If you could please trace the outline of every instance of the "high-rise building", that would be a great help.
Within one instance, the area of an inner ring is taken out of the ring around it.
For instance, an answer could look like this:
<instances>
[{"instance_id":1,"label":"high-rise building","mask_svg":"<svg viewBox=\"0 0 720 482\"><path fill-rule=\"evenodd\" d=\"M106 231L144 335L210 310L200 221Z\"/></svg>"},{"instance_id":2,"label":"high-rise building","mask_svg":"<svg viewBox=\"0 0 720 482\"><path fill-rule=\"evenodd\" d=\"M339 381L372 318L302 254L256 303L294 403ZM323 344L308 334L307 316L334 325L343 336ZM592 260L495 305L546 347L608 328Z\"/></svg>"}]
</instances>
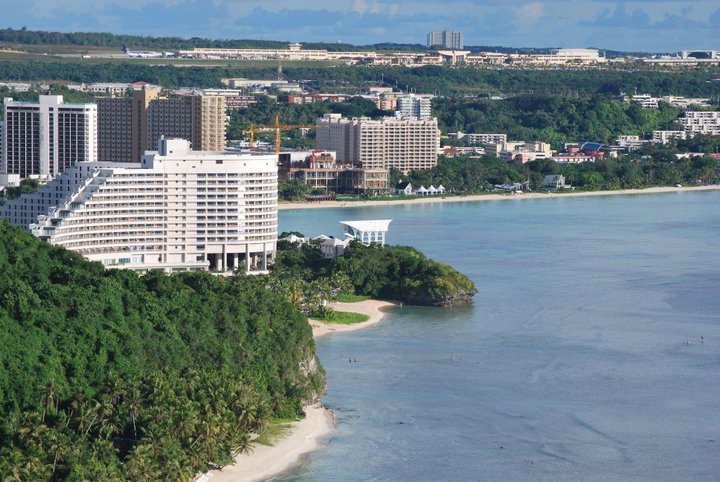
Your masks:
<instances>
[{"instance_id":1,"label":"high-rise building","mask_svg":"<svg viewBox=\"0 0 720 482\"><path fill-rule=\"evenodd\" d=\"M336 151L338 162L355 163L366 169L383 169L396 168L404 172L416 169L428 169L437 165L437 155L440 139L440 134L436 119L412 120L389 118L375 120L365 117L347 119L338 114L326 114L317 121L317 125L324 127L316 130L316 148Z\"/></svg>"},{"instance_id":2,"label":"high-rise building","mask_svg":"<svg viewBox=\"0 0 720 482\"><path fill-rule=\"evenodd\" d=\"M68 169L33 193L5 203L1 208L2 216L13 224L24 227L41 239L79 253L106 266L146 271L153 268L171 271L202 270L264 272L276 248L278 223L277 210L277 160L275 155L260 155L191 151L188 141L177 139L161 139L158 152L148 152L139 163L80 163Z\"/></svg>"},{"instance_id":3,"label":"high-rise building","mask_svg":"<svg viewBox=\"0 0 720 482\"><path fill-rule=\"evenodd\" d=\"M146 150L150 149L155 140L162 136L189 139L194 150L203 151L221 151L225 149L226 116L224 96L184 96L169 98L161 98L158 86L142 85L132 91L132 98L106 98L98 99L98 140L99 160L110 162L137 162Z\"/></svg>"},{"instance_id":4,"label":"high-rise building","mask_svg":"<svg viewBox=\"0 0 720 482\"><path fill-rule=\"evenodd\" d=\"M2 130L2 164L0 171L12 174L18 174L23 178L33 177L50 178L77 162L97 161L97 108L95 104L75 103L65 103L61 95L40 95L38 102L25 102L15 101L11 98L4 98L4 114L5 120Z\"/></svg>"},{"instance_id":5,"label":"high-rise building","mask_svg":"<svg viewBox=\"0 0 720 482\"><path fill-rule=\"evenodd\" d=\"M427 47L429 48L434 46L438 46L454 50L462 50L464 46L463 34L460 32L449 31L445 30L440 32L430 32L427 36Z\"/></svg>"},{"instance_id":6,"label":"high-rise building","mask_svg":"<svg viewBox=\"0 0 720 482\"><path fill-rule=\"evenodd\" d=\"M408 94L408 95L397 96L397 108L396 115L403 119L409 119L424 120L432 118L432 108L431 103L432 95L424 95Z\"/></svg>"}]
</instances>

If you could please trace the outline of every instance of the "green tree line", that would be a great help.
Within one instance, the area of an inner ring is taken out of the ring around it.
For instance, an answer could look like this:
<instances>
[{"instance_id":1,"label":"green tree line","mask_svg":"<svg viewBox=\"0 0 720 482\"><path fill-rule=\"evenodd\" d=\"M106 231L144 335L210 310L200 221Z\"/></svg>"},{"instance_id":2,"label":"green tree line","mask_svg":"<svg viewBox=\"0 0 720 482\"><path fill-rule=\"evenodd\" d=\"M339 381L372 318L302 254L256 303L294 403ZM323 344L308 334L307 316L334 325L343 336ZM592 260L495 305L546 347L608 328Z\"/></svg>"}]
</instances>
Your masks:
<instances>
[{"instance_id":1,"label":"green tree line","mask_svg":"<svg viewBox=\"0 0 720 482\"><path fill-rule=\"evenodd\" d=\"M143 48L151 48L171 50L182 50L195 48L274 49L283 49L288 47L289 41L245 39L211 39L196 37L187 38L177 37L160 37L129 35L121 35L104 32L73 32L35 31L24 28L18 29L6 28L0 30L0 42L15 43L30 45L69 45L87 47L119 47L125 45L139 46ZM388 50L393 51L425 51L424 46L416 44L403 44L383 43L357 46L352 44L338 43L311 42L302 44L304 49L322 49L332 51Z\"/></svg>"},{"instance_id":2,"label":"green tree line","mask_svg":"<svg viewBox=\"0 0 720 482\"><path fill-rule=\"evenodd\" d=\"M449 265L429 259L419 251L410 247L373 244L366 246L359 242L353 242L345 254L330 260L323 257L316 243L297 246L281 240L278 245L278 253L273 272L274 277L287 287L295 286L287 292L303 293L302 286L315 287L314 292L337 292L405 302L418 305L441 306L469 303L477 291L473 282ZM299 294L290 297L300 301L305 299ZM311 310L318 310L317 304L310 303ZM288 235L284 232L281 237Z\"/></svg>"},{"instance_id":3,"label":"green tree line","mask_svg":"<svg viewBox=\"0 0 720 482\"><path fill-rule=\"evenodd\" d=\"M548 158L523 164L518 161L507 161L491 156L485 156L479 159L456 157L451 158L441 157L436 167L428 170L417 170L405 175L393 171L391 178L394 181L401 178L411 183L416 188L442 185L451 192L461 194L492 191L497 184L529 182L529 187L534 190L541 189L544 176L554 174L563 174L568 185L588 190L607 190L693 183L707 184L720 182L720 161L706 156L700 156L678 159L675 154L678 150L665 147L656 147L646 151L643 159L641 154L629 159L610 158L595 162L586 162L579 164L560 164Z\"/></svg>"},{"instance_id":4,"label":"green tree line","mask_svg":"<svg viewBox=\"0 0 720 482\"><path fill-rule=\"evenodd\" d=\"M542 94L514 96L503 100L480 99L474 100L440 98L433 101L433 111L443 132L490 133L506 133L509 139L539 140L550 143L557 149L564 142L593 141L609 143L615 140L618 135L648 135L654 130L678 130L677 120L682 110L660 102L660 109L644 109L636 102L627 103L610 98L598 96L576 98Z\"/></svg>"},{"instance_id":5,"label":"green tree line","mask_svg":"<svg viewBox=\"0 0 720 482\"><path fill-rule=\"evenodd\" d=\"M411 68L391 66L297 66L287 66L282 69L288 79L307 80L314 89L324 92L360 93L370 85L396 86L399 90L435 94L441 96L484 96L528 93L561 94L568 96L614 96L635 91L660 96L665 95L716 98L720 95L720 85L717 81L720 71L717 67L677 72L602 70L501 70L470 67L451 68L438 66ZM67 80L77 82L128 82L143 80L167 87L219 87L221 77L274 78L278 68L274 61L260 67L255 65L241 66L176 67L168 65L152 65L124 62L109 62L87 63L66 60L36 62L0 61L0 78L8 80Z\"/></svg>"}]
</instances>

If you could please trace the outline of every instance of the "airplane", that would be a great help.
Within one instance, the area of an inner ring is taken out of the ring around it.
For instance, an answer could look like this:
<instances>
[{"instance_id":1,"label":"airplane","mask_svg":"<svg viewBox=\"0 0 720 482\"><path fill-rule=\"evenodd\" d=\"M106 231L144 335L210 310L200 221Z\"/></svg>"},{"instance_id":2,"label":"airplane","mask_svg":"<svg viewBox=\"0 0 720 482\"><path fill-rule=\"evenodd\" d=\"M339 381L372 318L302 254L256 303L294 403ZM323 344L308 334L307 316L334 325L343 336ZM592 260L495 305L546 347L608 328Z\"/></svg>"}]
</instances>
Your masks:
<instances>
[{"instance_id":1,"label":"airplane","mask_svg":"<svg viewBox=\"0 0 720 482\"><path fill-rule=\"evenodd\" d=\"M125 54L132 58L153 58L162 57L164 53L152 51L132 51L123 43L122 49Z\"/></svg>"}]
</instances>

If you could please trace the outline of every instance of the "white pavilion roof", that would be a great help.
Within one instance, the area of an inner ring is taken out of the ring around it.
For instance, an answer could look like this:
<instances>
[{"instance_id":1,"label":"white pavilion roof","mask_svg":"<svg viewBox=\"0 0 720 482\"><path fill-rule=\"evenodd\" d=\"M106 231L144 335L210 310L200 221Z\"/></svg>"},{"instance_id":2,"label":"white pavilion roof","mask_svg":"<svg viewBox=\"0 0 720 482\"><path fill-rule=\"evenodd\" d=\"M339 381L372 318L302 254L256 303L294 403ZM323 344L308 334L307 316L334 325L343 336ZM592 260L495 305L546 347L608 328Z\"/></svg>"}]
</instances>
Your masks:
<instances>
[{"instance_id":1,"label":"white pavilion roof","mask_svg":"<svg viewBox=\"0 0 720 482\"><path fill-rule=\"evenodd\" d=\"M358 231L367 232L388 231L389 225L392 220L387 219L385 220L369 220L347 221L340 221L341 224L348 226Z\"/></svg>"}]
</instances>

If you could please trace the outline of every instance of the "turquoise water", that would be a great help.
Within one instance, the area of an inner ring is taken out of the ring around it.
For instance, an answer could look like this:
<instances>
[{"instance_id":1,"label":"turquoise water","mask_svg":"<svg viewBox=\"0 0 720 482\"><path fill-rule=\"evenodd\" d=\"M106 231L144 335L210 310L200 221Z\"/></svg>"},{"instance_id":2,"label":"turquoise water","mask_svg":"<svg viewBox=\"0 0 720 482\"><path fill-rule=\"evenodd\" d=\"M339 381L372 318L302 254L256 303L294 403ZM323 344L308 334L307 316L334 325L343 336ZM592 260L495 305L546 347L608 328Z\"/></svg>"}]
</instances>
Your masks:
<instances>
[{"instance_id":1,"label":"turquoise water","mask_svg":"<svg viewBox=\"0 0 720 482\"><path fill-rule=\"evenodd\" d=\"M479 290L473 306L450 309L406 307L393 309L384 324L359 332L335 335L318 341L318 353L328 373L328 391L323 401L336 412L340 433L282 481L584 480L720 480L720 458L720 191L665 194L289 211L281 212L281 230L298 230L309 235L342 233L338 220L391 218L389 242L414 246L433 258L448 262L473 279Z\"/></svg>"}]
</instances>

